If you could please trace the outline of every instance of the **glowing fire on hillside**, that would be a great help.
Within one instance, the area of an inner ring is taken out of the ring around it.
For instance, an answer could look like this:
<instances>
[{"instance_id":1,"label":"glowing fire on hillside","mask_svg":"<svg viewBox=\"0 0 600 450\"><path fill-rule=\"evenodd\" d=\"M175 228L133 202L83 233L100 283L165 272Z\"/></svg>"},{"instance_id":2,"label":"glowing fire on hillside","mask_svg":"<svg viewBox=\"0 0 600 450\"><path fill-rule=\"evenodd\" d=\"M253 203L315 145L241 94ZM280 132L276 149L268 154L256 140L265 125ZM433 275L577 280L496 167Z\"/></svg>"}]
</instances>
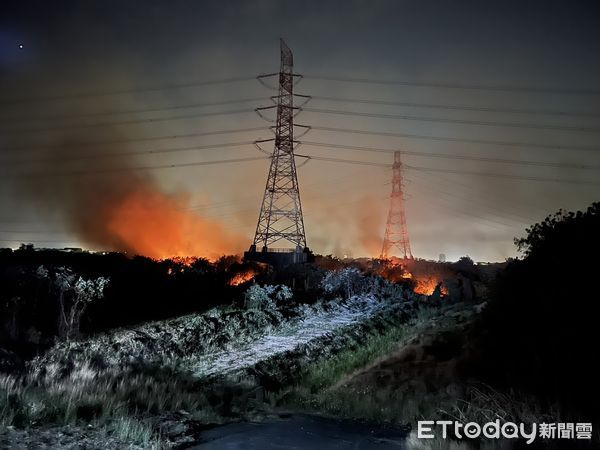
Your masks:
<instances>
[{"instance_id":1,"label":"glowing fire on hillside","mask_svg":"<svg viewBox=\"0 0 600 450\"><path fill-rule=\"evenodd\" d=\"M436 277L432 275L424 275L415 277L412 273L408 272L404 272L401 276L402 279L410 279L414 280L416 284L414 290L416 293L424 295L432 295L434 292L437 286L441 284L440 288L441 290L441 295L444 296L448 294L447 288L443 284L443 282Z\"/></svg>"},{"instance_id":2,"label":"glowing fire on hillside","mask_svg":"<svg viewBox=\"0 0 600 450\"><path fill-rule=\"evenodd\" d=\"M250 269L249 270L241 272L236 273L230 280L228 284L231 286L238 286L247 282L251 281L257 274L256 270Z\"/></svg>"},{"instance_id":3,"label":"glowing fire on hillside","mask_svg":"<svg viewBox=\"0 0 600 450\"><path fill-rule=\"evenodd\" d=\"M179 264L187 267L191 267L199 258L194 256L174 256L176 257L168 258L172 261L177 264Z\"/></svg>"},{"instance_id":4,"label":"glowing fire on hillside","mask_svg":"<svg viewBox=\"0 0 600 450\"><path fill-rule=\"evenodd\" d=\"M412 273L401 261L395 260L386 261L386 262L378 273L382 276L391 281L398 282L412 280L414 284L414 292L423 295L432 295L435 291L437 286L440 285L440 291L442 296L448 295L447 287L443 283L444 276L436 270L419 271L424 273Z\"/></svg>"},{"instance_id":5,"label":"glowing fire on hillside","mask_svg":"<svg viewBox=\"0 0 600 450\"><path fill-rule=\"evenodd\" d=\"M173 257L157 261L169 261L180 267L176 268L170 267L166 270L168 275L172 275L177 272L182 273L188 268L192 267L192 265L200 258L196 257L187 256L189 257Z\"/></svg>"},{"instance_id":6,"label":"glowing fire on hillside","mask_svg":"<svg viewBox=\"0 0 600 450\"><path fill-rule=\"evenodd\" d=\"M441 291L441 295L444 296L448 294L448 290L444 285L442 281L432 276L424 276L415 279L416 283L414 290L416 293L424 295L432 295L438 285L440 285Z\"/></svg>"}]
</instances>

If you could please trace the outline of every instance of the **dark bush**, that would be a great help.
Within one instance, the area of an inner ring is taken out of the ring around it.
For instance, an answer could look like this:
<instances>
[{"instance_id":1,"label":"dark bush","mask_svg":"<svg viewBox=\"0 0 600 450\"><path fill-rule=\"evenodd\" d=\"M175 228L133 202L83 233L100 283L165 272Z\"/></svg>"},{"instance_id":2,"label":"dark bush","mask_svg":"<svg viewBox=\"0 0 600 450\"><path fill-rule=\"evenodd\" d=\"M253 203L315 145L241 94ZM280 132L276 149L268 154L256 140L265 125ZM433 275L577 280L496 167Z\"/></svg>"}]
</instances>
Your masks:
<instances>
[{"instance_id":1,"label":"dark bush","mask_svg":"<svg viewBox=\"0 0 600 450\"><path fill-rule=\"evenodd\" d=\"M597 281L600 246L600 203L595 203L584 212L568 213L562 211L529 228L527 237L514 241L524 253L524 258L511 261L499 276L492 292L492 299L485 311L482 322L484 369L488 378L507 387L525 389L538 395L549 404L556 402L565 414L585 420L600 416L595 402L600 397L600 354L596 347L600 336L598 325L600 306Z\"/></svg>"}]
</instances>

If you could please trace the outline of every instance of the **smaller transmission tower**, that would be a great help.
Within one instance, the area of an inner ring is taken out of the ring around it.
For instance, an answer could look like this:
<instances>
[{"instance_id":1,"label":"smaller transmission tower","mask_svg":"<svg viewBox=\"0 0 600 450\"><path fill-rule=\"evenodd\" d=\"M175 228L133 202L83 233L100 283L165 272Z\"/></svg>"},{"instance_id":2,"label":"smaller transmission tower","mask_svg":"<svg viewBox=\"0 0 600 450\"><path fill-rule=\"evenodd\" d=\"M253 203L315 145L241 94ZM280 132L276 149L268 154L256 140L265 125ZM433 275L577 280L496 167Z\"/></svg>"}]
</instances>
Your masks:
<instances>
[{"instance_id":1,"label":"smaller transmission tower","mask_svg":"<svg viewBox=\"0 0 600 450\"><path fill-rule=\"evenodd\" d=\"M390 197L390 204L383 244L381 254L382 259L388 258L391 254L393 250L399 250L399 256L405 259L413 259L411 251L406 220L404 201L402 174L401 152L397 150L394 154L394 158L392 184L392 191Z\"/></svg>"}]
</instances>

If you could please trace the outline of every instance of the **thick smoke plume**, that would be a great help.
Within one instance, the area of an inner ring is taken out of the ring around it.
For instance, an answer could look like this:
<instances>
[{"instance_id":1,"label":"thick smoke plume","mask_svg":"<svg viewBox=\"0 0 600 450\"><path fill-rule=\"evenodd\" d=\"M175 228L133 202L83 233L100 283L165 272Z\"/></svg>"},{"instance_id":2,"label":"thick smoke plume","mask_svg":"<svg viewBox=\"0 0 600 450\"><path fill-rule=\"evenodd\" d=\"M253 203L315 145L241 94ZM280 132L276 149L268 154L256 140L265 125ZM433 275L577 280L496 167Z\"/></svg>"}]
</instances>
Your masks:
<instances>
[{"instance_id":1,"label":"thick smoke plume","mask_svg":"<svg viewBox=\"0 0 600 450\"><path fill-rule=\"evenodd\" d=\"M190 195L185 192L163 192L155 173L142 167L153 164L133 158L128 148L114 144L100 146L78 145L77 141L70 140L62 145L52 145L27 161L36 161L33 169L19 172L15 177L17 193L25 196L24 202L35 207L35 212L42 222L61 222L85 247L101 250L121 251L156 258L165 258L175 256L199 256L213 259L221 255L238 252L243 249L245 239L227 231L225 226L213 219L205 218L190 209Z\"/></svg>"}]
</instances>

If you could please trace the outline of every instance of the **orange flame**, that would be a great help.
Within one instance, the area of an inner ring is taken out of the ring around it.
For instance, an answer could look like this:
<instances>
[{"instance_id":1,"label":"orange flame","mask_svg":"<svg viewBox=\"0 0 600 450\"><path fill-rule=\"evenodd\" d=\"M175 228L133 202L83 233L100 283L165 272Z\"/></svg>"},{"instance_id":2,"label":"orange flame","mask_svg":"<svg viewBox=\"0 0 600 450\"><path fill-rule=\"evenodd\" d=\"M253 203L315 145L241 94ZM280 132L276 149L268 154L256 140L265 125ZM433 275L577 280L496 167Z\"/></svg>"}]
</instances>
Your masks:
<instances>
[{"instance_id":1,"label":"orange flame","mask_svg":"<svg viewBox=\"0 0 600 450\"><path fill-rule=\"evenodd\" d=\"M187 267L191 267L198 259L198 257L192 256L176 256L169 258L172 261L177 264L179 264Z\"/></svg>"},{"instance_id":2,"label":"orange flame","mask_svg":"<svg viewBox=\"0 0 600 450\"><path fill-rule=\"evenodd\" d=\"M406 266L401 261L387 260L382 268L378 273L390 281L399 282L403 280L413 280L414 284L414 291L419 294L426 295L432 295L437 287L442 281L442 275L440 274L428 272L429 273L419 273L415 274L408 270ZM441 292L442 296L448 295L448 290L442 283L441 287Z\"/></svg>"},{"instance_id":3,"label":"orange flame","mask_svg":"<svg viewBox=\"0 0 600 450\"><path fill-rule=\"evenodd\" d=\"M426 295L432 295L439 284L443 282L440 280L433 276L421 276L415 278L416 284L414 291L419 294ZM448 294L447 288L442 284L441 287L441 294L445 296Z\"/></svg>"},{"instance_id":4,"label":"orange flame","mask_svg":"<svg viewBox=\"0 0 600 450\"><path fill-rule=\"evenodd\" d=\"M231 286L237 286L247 282L253 279L257 274L258 273L254 270L251 269L246 271L237 273L233 276L229 282L230 287Z\"/></svg>"},{"instance_id":5,"label":"orange flame","mask_svg":"<svg viewBox=\"0 0 600 450\"><path fill-rule=\"evenodd\" d=\"M214 259L223 254L241 250L244 242L240 237L227 232L220 223L200 216L188 210L188 197L181 195L170 195L162 193L154 185L146 184L130 191L118 202L111 205L105 212L107 230L117 243L118 249L157 259L176 257L202 256Z\"/></svg>"}]
</instances>

